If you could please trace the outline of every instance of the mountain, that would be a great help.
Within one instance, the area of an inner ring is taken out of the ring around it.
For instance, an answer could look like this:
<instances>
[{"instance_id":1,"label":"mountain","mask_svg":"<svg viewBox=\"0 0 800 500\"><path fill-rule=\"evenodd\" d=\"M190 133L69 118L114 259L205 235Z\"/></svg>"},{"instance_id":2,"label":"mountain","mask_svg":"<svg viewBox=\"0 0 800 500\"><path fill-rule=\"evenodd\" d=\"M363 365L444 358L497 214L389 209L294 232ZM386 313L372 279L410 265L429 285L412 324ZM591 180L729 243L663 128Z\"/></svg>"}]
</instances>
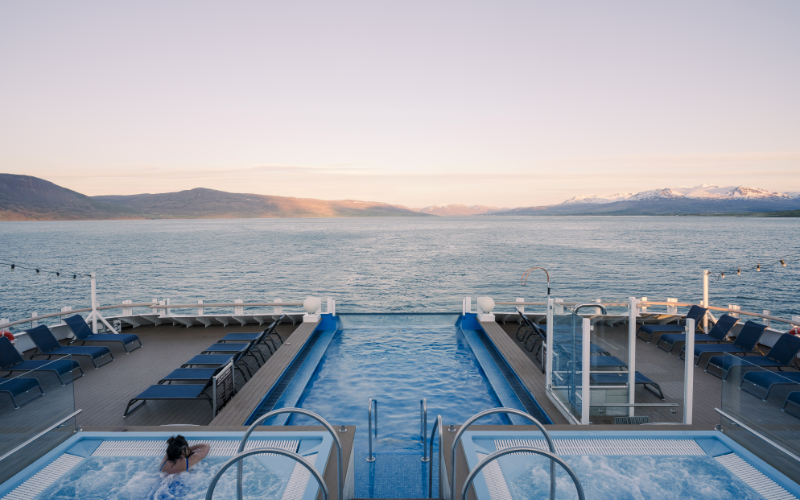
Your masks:
<instances>
[{"instance_id":1,"label":"mountain","mask_svg":"<svg viewBox=\"0 0 800 500\"><path fill-rule=\"evenodd\" d=\"M62 187L48 181L31 176L7 174L0 174L0 221L29 220L85 220L142 218L127 208L106 203Z\"/></svg>"},{"instance_id":2,"label":"mountain","mask_svg":"<svg viewBox=\"0 0 800 500\"><path fill-rule=\"evenodd\" d=\"M621 193L608 196L586 196L574 197L558 205L526 207L494 213L490 215L656 215L701 214L742 214L754 212L786 212L800 209L800 193L782 193L742 186L734 186L722 187L710 184L704 184L700 186L656 189L635 193Z\"/></svg>"},{"instance_id":3,"label":"mountain","mask_svg":"<svg viewBox=\"0 0 800 500\"><path fill-rule=\"evenodd\" d=\"M286 217L429 216L403 207L377 202L368 202L351 200L333 201L262 195L233 193L201 188L172 193L123 196L103 196L89 197L39 178L21 175L0 174L0 221L25 220L86 220L176 218L251 218Z\"/></svg>"},{"instance_id":4,"label":"mountain","mask_svg":"<svg viewBox=\"0 0 800 500\"><path fill-rule=\"evenodd\" d=\"M457 216L478 215L507 210L510 210L506 208L501 208L479 205L468 206L460 204L449 204L447 205L436 205L423 208L418 210L420 212L440 216Z\"/></svg>"}]
</instances>

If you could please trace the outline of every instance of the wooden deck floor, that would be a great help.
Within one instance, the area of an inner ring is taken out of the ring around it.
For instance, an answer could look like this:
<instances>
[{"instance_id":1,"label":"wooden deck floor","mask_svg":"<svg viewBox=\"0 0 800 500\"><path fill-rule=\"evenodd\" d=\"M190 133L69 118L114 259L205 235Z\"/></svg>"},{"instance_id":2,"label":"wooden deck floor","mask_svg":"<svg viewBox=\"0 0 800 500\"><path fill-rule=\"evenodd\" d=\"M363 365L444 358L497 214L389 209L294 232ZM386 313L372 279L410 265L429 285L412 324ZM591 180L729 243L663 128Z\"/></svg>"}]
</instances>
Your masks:
<instances>
[{"instance_id":1,"label":"wooden deck floor","mask_svg":"<svg viewBox=\"0 0 800 500\"><path fill-rule=\"evenodd\" d=\"M95 370L89 362L79 358L86 375L74 381L75 408L84 410L78 417L78 425L85 427L104 427L151 426L174 424L207 425L212 421L211 405L204 401L150 401L123 419L123 414L129 400L160 380L183 363L223 337L230 332L256 332L264 329L258 325L197 327L188 328L163 325L154 327L142 327L125 331L139 336L144 346L126 355L119 344L108 344L115 356L115 361ZM295 327L289 323L278 326L278 331L284 339L291 334Z\"/></svg>"}]
</instances>

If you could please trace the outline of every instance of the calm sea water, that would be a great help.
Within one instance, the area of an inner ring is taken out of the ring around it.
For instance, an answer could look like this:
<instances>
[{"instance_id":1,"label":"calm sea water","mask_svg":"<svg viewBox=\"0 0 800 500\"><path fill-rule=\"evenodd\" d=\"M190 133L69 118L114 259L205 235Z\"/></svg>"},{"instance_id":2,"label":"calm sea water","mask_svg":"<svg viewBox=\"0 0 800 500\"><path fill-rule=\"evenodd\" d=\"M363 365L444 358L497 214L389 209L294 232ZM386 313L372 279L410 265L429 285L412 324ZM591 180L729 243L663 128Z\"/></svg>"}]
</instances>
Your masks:
<instances>
[{"instance_id":1,"label":"calm sea water","mask_svg":"<svg viewBox=\"0 0 800 500\"><path fill-rule=\"evenodd\" d=\"M170 298L173 302L226 301L300 300L309 295L336 298L338 311L368 312L389 311L460 311L462 297L488 295L498 300L543 299L546 293L544 274L536 271L525 288L519 284L522 272L533 265L549 269L553 296L579 300L622 299L628 296L696 301L702 297L702 270L745 268L791 256L793 262L715 281L710 286L712 305L739 304L750 310L768 309L780 315L800 314L800 219L767 219L684 217L501 217L428 218L278 219L117 221L65 222L0 222L1 260L32 264L48 269L97 273L99 300L104 304ZM34 311L43 314L57 311L61 306L84 307L89 304L89 278L74 279L0 266L0 317L19 319Z\"/></svg>"}]
</instances>

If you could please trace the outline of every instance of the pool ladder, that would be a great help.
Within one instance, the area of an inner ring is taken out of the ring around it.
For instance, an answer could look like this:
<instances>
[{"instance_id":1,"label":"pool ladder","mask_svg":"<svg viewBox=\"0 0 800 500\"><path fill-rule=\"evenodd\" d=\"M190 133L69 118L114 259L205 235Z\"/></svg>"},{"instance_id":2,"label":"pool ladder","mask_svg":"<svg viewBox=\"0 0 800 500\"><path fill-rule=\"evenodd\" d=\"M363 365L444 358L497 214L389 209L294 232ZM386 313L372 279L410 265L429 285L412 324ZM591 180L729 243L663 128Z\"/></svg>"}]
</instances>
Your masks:
<instances>
[{"instance_id":1,"label":"pool ladder","mask_svg":"<svg viewBox=\"0 0 800 500\"><path fill-rule=\"evenodd\" d=\"M377 440L378 416L378 400L370 398L368 402L368 435L369 449L366 461L370 462L374 462L376 458L373 452L373 437ZM423 457L421 457L421 462L429 462L430 458L428 454L427 437L426 428L427 430L427 402L425 397L420 402L420 437L423 449Z\"/></svg>"}]
</instances>

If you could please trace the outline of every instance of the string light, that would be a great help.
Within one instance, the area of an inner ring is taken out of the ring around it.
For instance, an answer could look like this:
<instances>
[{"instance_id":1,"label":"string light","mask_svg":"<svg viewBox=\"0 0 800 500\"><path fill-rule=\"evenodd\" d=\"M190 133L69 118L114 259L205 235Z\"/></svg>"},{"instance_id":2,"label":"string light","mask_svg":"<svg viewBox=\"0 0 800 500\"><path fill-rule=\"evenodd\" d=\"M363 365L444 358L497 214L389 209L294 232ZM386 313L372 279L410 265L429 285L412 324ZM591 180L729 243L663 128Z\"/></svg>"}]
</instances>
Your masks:
<instances>
[{"instance_id":1,"label":"string light","mask_svg":"<svg viewBox=\"0 0 800 500\"><path fill-rule=\"evenodd\" d=\"M774 261L769 261L763 265L760 261L755 266L744 268L744 271L752 271L761 272L763 267L765 270L771 267L775 267L779 264L784 268L788 267L788 263L793 262L800 262L800 255L795 255L793 256L780 258ZM743 271L742 267L737 267L726 271L721 271L708 274L715 276L717 280L725 278L726 273L731 274L735 271L737 276L741 276Z\"/></svg>"},{"instance_id":2,"label":"string light","mask_svg":"<svg viewBox=\"0 0 800 500\"><path fill-rule=\"evenodd\" d=\"M723 272L721 272L721 278L724 279L725 277L725 273Z\"/></svg>"},{"instance_id":3,"label":"string light","mask_svg":"<svg viewBox=\"0 0 800 500\"><path fill-rule=\"evenodd\" d=\"M786 263L784 259L780 259L780 262L783 267L786 267Z\"/></svg>"},{"instance_id":4,"label":"string light","mask_svg":"<svg viewBox=\"0 0 800 500\"><path fill-rule=\"evenodd\" d=\"M758 264L757 265L756 271L759 272L761 271L761 265L760 263Z\"/></svg>"},{"instance_id":5,"label":"string light","mask_svg":"<svg viewBox=\"0 0 800 500\"><path fill-rule=\"evenodd\" d=\"M737 268L737 275L739 275L740 277L741 273L741 269L739 268Z\"/></svg>"},{"instance_id":6,"label":"string light","mask_svg":"<svg viewBox=\"0 0 800 500\"><path fill-rule=\"evenodd\" d=\"M56 277L60 277L63 271L55 270L29 265L0 260L0 264L5 265L9 265L11 271L15 271L17 268L33 270L38 275L45 273L53 274ZM74 280L79 276L84 277L89 277L92 275L88 273L68 272L64 272L65 276L72 275Z\"/></svg>"}]
</instances>

